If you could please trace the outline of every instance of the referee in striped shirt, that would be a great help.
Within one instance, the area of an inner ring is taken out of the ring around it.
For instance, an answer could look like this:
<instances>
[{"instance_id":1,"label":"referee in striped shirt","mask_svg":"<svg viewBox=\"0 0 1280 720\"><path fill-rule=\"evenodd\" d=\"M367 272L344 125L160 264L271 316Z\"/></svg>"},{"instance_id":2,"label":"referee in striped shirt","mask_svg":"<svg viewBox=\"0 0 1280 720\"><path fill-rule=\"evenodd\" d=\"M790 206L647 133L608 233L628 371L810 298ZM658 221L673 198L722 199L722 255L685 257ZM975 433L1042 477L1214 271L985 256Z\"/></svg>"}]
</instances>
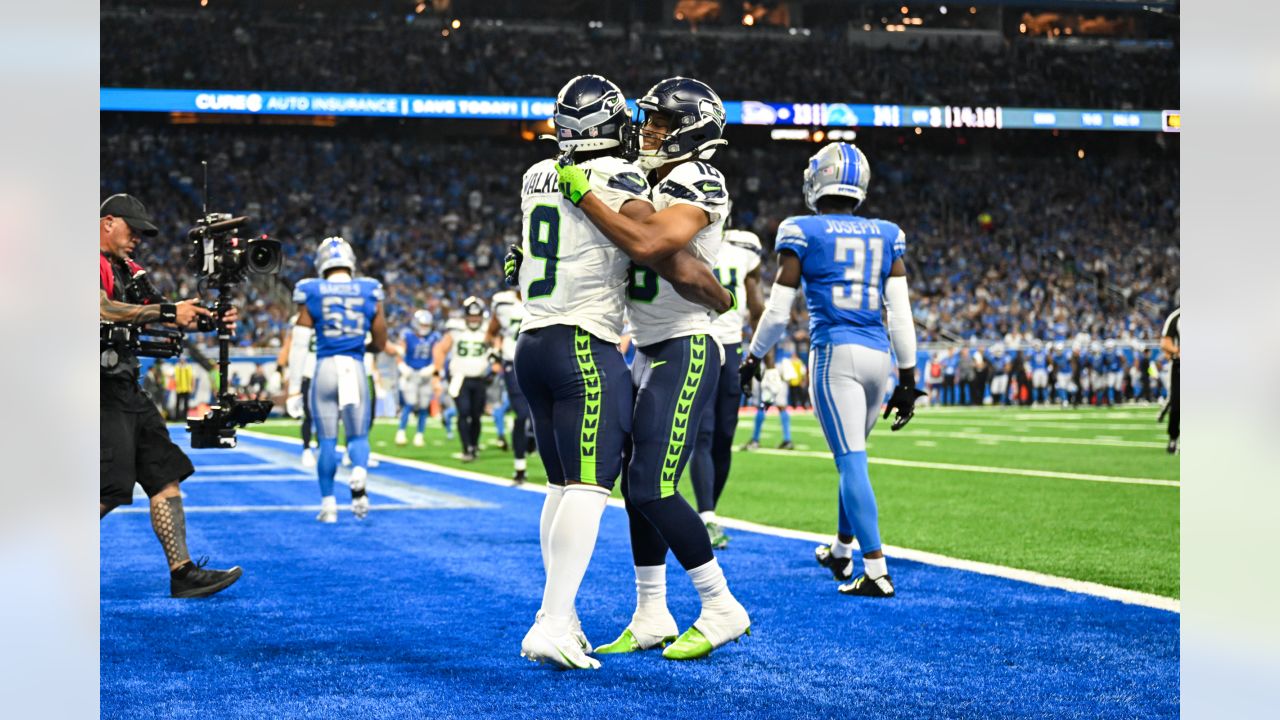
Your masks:
<instances>
[{"instance_id":1,"label":"referee in striped shirt","mask_svg":"<svg viewBox=\"0 0 1280 720\"><path fill-rule=\"evenodd\" d=\"M1179 395L1180 334L1179 330L1180 312L1180 307L1174 310L1165 321L1162 332L1161 349L1165 355L1171 358L1170 382L1168 406L1169 419L1168 424L1169 441L1167 450L1171 455L1177 451L1180 428Z\"/></svg>"}]
</instances>

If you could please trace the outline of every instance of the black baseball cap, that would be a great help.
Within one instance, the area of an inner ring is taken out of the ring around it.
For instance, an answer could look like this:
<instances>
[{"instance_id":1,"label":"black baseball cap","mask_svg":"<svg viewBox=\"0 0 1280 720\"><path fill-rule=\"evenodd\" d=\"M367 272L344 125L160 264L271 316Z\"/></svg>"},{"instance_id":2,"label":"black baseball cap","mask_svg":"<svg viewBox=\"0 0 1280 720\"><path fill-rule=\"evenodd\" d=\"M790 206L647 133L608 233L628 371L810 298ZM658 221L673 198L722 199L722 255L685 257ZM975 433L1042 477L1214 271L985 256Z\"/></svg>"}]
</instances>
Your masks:
<instances>
[{"instance_id":1,"label":"black baseball cap","mask_svg":"<svg viewBox=\"0 0 1280 720\"><path fill-rule=\"evenodd\" d=\"M102 204L100 210L100 217L104 217L109 215L123 219L130 227L144 235L150 237L158 236L158 230L144 204L129 194L120 193L107 198Z\"/></svg>"}]
</instances>

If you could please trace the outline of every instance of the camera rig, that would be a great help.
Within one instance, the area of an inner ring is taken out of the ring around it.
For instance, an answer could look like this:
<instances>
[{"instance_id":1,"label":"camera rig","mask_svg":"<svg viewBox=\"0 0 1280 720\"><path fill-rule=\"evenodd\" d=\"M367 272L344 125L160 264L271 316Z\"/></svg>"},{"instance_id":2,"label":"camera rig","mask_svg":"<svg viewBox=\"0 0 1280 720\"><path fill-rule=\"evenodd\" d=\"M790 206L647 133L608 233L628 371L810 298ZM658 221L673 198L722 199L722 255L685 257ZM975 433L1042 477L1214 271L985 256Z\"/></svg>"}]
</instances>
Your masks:
<instances>
[{"instance_id":1,"label":"camera rig","mask_svg":"<svg viewBox=\"0 0 1280 720\"><path fill-rule=\"evenodd\" d=\"M222 319L231 308L231 295L235 286L249 275L277 274L282 264L282 250L279 241L263 237L246 240L238 237L236 231L248 222L248 218L224 213L208 213L188 232L189 248L187 265L203 282L212 285L217 291L217 301L208 308L213 314L210 330L216 329L219 348L218 363L218 389L213 403L203 418L186 420L193 448L234 448L236 444L236 429L251 423L262 423L272 411L271 401L246 401L237 399L228 389L230 333Z\"/></svg>"}]
</instances>

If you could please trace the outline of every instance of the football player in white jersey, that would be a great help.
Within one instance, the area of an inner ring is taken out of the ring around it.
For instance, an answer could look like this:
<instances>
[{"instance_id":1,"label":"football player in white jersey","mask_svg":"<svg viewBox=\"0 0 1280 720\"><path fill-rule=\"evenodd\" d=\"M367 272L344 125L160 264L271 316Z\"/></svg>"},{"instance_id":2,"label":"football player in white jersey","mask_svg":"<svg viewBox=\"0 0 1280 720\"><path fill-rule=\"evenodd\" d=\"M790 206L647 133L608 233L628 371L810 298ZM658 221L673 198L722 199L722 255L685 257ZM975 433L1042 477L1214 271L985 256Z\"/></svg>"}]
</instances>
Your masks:
<instances>
[{"instance_id":1,"label":"football player in white jersey","mask_svg":"<svg viewBox=\"0 0 1280 720\"><path fill-rule=\"evenodd\" d=\"M463 302L463 328L451 330L436 343L433 350L436 372L447 364L449 377L447 393L456 402L458 434L463 448L461 458L463 462L472 462L477 458L481 420L484 413L490 367L489 357L491 350L485 334L486 313L483 301L475 297L469 297Z\"/></svg>"},{"instance_id":2,"label":"football player in white jersey","mask_svg":"<svg viewBox=\"0 0 1280 720\"><path fill-rule=\"evenodd\" d=\"M698 512L704 523L714 550L727 547L728 537L716 519L715 510L730 472L733 439L738 422L741 397L736 368L740 364L744 321L754 328L765 308L761 280L763 247L757 235L747 230L726 229L714 270L718 280L738 298L739 309L747 312L730 312L719 316L712 322L712 334L724 350L724 359L713 400L705 407L699 426L695 448L689 467Z\"/></svg>"},{"instance_id":3,"label":"football player in white jersey","mask_svg":"<svg viewBox=\"0 0 1280 720\"><path fill-rule=\"evenodd\" d=\"M617 348L624 318L630 261L559 191L559 163L551 159L534 164L522 178L521 205L524 218L521 248L507 259L508 283L517 273L526 311L517 342L514 365L519 386L529 403L539 453L549 479L540 525L540 537L547 578L540 611L521 645L522 656L568 668L598 668L599 661L585 654L592 650L578 622L574 599L593 552L601 516L609 494L622 468L624 443L631 428L632 387L628 368ZM625 157L631 154L634 138L625 99L614 83L596 75L574 77L558 93L554 121L560 151L578 154L581 190L612 212L644 217L654 212L644 174ZM707 267L687 253L652 258L656 270L686 293L727 309L733 303Z\"/></svg>"},{"instance_id":4,"label":"football player in white jersey","mask_svg":"<svg viewBox=\"0 0 1280 720\"><path fill-rule=\"evenodd\" d=\"M312 450L312 440L313 422L309 400L309 391L316 363L314 335L307 331L311 336L304 358L294 355L292 351L293 328L297 323L298 315L294 314L290 319L290 329L278 357L278 364L286 368L285 383L287 389L290 378L296 375L300 391L298 395L290 397L286 403L286 413L291 417L301 419L301 437L304 447L300 461L304 467L314 468L316 463L315 455Z\"/></svg>"},{"instance_id":5,"label":"football player in white jersey","mask_svg":"<svg viewBox=\"0 0 1280 720\"><path fill-rule=\"evenodd\" d=\"M712 333L711 318L706 308L682 297L650 267L659 258L691 254L709 269L718 257L728 205L724 176L706 161L720 144L725 120L724 105L712 89L698 80L676 77L657 82L637 103L646 114L641 132L640 166L654 171L657 183L652 193L654 213L640 219L620 213L595 192L584 167L558 163L561 190L607 237L634 260L628 292L628 311L638 352L631 372L637 388L632 424L632 451L622 486L630 520L632 550L637 582L637 608L626 630L613 642L596 652L633 652L672 642L662 653L668 659L697 659L750 631L750 616L732 594L715 558L705 526L695 510L676 490L677 481L691 455L703 409L711 402L723 357ZM670 549L692 579L702 601L701 615L677 640L678 627L666 604L665 557Z\"/></svg>"},{"instance_id":6,"label":"football player in white jersey","mask_svg":"<svg viewBox=\"0 0 1280 720\"><path fill-rule=\"evenodd\" d=\"M530 413L527 400L521 391L515 375L514 362L518 335L526 313L518 290L497 292L493 297L491 318L487 332L487 341L498 351L501 361L508 402L515 415L512 433L514 464L514 482L521 483L525 481L527 466L526 456L528 449L527 425L530 421ZM500 437L502 428L498 426Z\"/></svg>"}]
</instances>

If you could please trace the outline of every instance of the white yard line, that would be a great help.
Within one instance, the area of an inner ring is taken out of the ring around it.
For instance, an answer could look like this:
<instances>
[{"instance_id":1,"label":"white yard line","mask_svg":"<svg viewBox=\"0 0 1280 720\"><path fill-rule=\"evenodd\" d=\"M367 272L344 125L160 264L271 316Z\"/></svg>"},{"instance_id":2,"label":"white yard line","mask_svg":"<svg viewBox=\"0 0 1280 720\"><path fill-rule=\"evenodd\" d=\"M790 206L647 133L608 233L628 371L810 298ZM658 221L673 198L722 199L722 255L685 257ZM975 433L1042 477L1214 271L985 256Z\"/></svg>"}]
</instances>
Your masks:
<instances>
[{"instance_id":1,"label":"white yard line","mask_svg":"<svg viewBox=\"0 0 1280 720\"><path fill-rule=\"evenodd\" d=\"M966 571L1113 600L1125 603L1180 613L1180 601L1176 599L1031 571L952 557L895 546L884 546L885 553L893 557L935 566ZM379 460L499 486L515 487L528 492L545 493L544 486L526 483L517 487L509 480L482 473L456 469L425 462L375 454ZM727 527L774 536L818 542L829 542L832 537L822 534L776 527L723 517L718 520ZM246 430L240 430L247 435L282 442L301 442L289 438ZM624 507L622 499L610 497L608 504L618 508ZM793 454L797 451L760 451L770 454ZM1126 481L1143 480L1132 478L1117 478L1109 481ZM1084 476L1070 479L1092 479L1106 476ZM1154 480L1147 484L1176 483ZM890 461L886 464L906 463L911 461ZM1023 474L1029 471L1011 471L1016 474ZM405 509L413 509L407 506L395 506ZM969 469L973 466L954 466Z\"/></svg>"},{"instance_id":2,"label":"white yard line","mask_svg":"<svg viewBox=\"0 0 1280 720\"><path fill-rule=\"evenodd\" d=\"M868 457L868 463L876 464L926 469L945 470L961 472L1072 480L1124 484L1180 487L1179 481L1161 479L1121 476L1117 476L999 467L956 464L874 457ZM833 457L830 452L793 450L779 450L763 448L749 452L771 455L807 457L829 459Z\"/></svg>"},{"instance_id":3,"label":"white yard line","mask_svg":"<svg viewBox=\"0 0 1280 720\"><path fill-rule=\"evenodd\" d=\"M1167 442L1159 442L1113 439L1043 436L1009 435L980 432L973 428L965 428L961 431L943 431L923 429L914 429L909 433L909 437L927 437L977 441L983 444L991 444L1005 442L1015 443L1098 446L1132 448L1165 449ZM793 432L805 433L812 435L823 435L820 428L799 426L792 428Z\"/></svg>"}]
</instances>

